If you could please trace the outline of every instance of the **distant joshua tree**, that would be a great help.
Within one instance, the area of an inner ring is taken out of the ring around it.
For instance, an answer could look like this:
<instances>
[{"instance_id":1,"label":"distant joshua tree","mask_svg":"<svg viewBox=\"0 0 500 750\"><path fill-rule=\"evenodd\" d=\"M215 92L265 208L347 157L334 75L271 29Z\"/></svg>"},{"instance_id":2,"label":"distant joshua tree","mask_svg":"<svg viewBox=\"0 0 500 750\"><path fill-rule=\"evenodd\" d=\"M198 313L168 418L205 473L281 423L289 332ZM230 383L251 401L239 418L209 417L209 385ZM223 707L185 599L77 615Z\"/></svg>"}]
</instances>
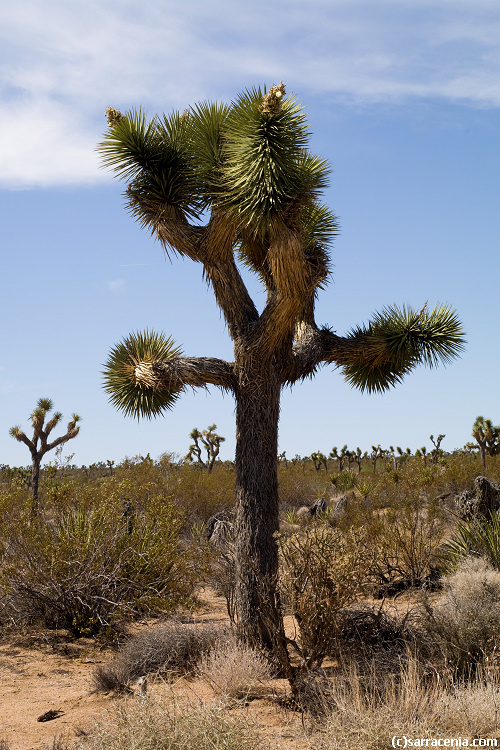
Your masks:
<instances>
[{"instance_id":1,"label":"distant joshua tree","mask_svg":"<svg viewBox=\"0 0 500 750\"><path fill-rule=\"evenodd\" d=\"M53 408L53 402L47 398L40 398L35 409L30 417L33 428L33 436L30 440L18 425L10 429L9 434L17 440L24 443L30 450L32 462L31 480L30 484L32 496L31 516L33 520L37 518L39 510L38 492L40 468L43 457L48 452L77 436L81 427L76 426L81 419L80 415L74 414L67 426L66 434L48 443L49 435L62 419L62 414L57 412L45 423L46 416Z\"/></svg>"},{"instance_id":2,"label":"distant joshua tree","mask_svg":"<svg viewBox=\"0 0 500 750\"><path fill-rule=\"evenodd\" d=\"M189 447L189 451L185 458L190 461L196 459L199 466L206 469L209 474L212 470L220 449L220 444L225 441L224 437L220 436L215 433L216 423L201 432L195 427L190 434L190 438L195 442ZM203 460L202 455L203 450L207 453L206 461Z\"/></svg>"},{"instance_id":3,"label":"distant joshua tree","mask_svg":"<svg viewBox=\"0 0 500 750\"><path fill-rule=\"evenodd\" d=\"M493 426L491 419L484 419L483 416L478 416L475 421L472 430L472 434L479 446L482 460L484 468L486 465L486 453L491 456L497 455L500 451L500 426Z\"/></svg>"}]
</instances>

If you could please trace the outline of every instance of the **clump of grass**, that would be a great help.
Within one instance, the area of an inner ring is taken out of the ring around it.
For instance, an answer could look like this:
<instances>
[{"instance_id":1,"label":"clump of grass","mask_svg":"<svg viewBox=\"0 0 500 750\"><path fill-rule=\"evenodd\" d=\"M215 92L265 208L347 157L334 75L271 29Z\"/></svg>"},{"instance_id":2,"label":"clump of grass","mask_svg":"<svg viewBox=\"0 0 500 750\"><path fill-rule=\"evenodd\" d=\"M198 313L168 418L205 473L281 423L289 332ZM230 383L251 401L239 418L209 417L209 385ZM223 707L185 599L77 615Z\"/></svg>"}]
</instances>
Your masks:
<instances>
[{"instance_id":1,"label":"clump of grass","mask_svg":"<svg viewBox=\"0 0 500 750\"><path fill-rule=\"evenodd\" d=\"M259 736L257 729L248 716L227 715L220 706L210 705L176 705L169 707L164 700L145 698L139 702L127 703L116 708L115 715L97 725L94 731L85 738L84 750L136 750L140 748L151 750L190 750L194 748L212 748L216 750L270 750Z\"/></svg>"},{"instance_id":2,"label":"clump of grass","mask_svg":"<svg viewBox=\"0 0 500 750\"><path fill-rule=\"evenodd\" d=\"M225 636L227 631L210 624L202 626L182 623L177 620L173 620L165 624L142 632L127 641L120 652L107 667L100 666L94 672L94 690L105 692L125 690L138 678L144 675L172 671L183 673L191 672L205 652L210 650L220 638Z\"/></svg>"},{"instance_id":3,"label":"clump of grass","mask_svg":"<svg viewBox=\"0 0 500 750\"><path fill-rule=\"evenodd\" d=\"M496 737L498 729L498 703L500 699L500 686L482 680L457 686L439 679L435 673L431 673L414 659L409 659L397 677L379 669L375 662L372 672L367 675L360 675L354 666L332 681L328 697L328 705L324 705L320 724L316 723L316 729L323 732L314 734L310 746L316 750L384 750L392 746L393 737L419 738L424 737L467 737L471 743L473 737Z\"/></svg>"},{"instance_id":4,"label":"clump of grass","mask_svg":"<svg viewBox=\"0 0 500 750\"><path fill-rule=\"evenodd\" d=\"M230 636L215 645L211 651L203 655L198 665L198 674L214 689L215 693L224 697L238 699L261 693L265 688L264 681L270 679L271 675L269 664L265 658L252 648L237 640L234 636Z\"/></svg>"}]
</instances>

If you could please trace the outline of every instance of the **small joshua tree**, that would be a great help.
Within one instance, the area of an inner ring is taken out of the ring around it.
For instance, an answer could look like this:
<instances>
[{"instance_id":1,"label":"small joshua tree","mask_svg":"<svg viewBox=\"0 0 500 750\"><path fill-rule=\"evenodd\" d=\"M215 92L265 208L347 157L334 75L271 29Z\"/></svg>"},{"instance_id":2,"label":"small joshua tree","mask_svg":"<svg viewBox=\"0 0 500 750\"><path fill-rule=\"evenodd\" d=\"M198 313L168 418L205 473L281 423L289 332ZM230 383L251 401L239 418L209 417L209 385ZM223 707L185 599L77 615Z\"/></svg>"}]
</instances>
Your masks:
<instances>
[{"instance_id":1,"label":"small joshua tree","mask_svg":"<svg viewBox=\"0 0 500 750\"><path fill-rule=\"evenodd\" d=\"M33 519L37 518L39 509L38 491L40 468L43 457L48 452L77 436L81 427L76 426L81 417L74 413L67 427L66 434L48 443L49 435L62 419L62 414L57 412L45 423L46 416L53 408L53 402L47 398L40 398L35 409L30 417L33 428L33 438L29 439L19 426L12 427L9 432L11 436L28 446L32 457L31 488L32 498L31 515Z\"/></svg>"},{"instance_id":2,"label":"small joshua tree","mask_svg":"<svg viewBox=\"0 0 500 750\"><path fill-rule=\"evenodd\" d=\"M195 427L190 434L190 438L195 442L189 447L189 451L185 458L190 461L193 461L195 457L199 466L206 469L210 473L212 470L220 449L220 444L225 441L225 438L220 436L215 433L216 425L214 424L201 432ZM204 449L207 454L206 462L202 458L202 453Z\"/></svg>"},{"instance_id":3,"label":"small joshua tree","mask_svg":"<svg viewBox=\"0 0 500 750\"><path fill-rule=\"evenodd\" d=\"M338 473L342 472L344 468L344 463L347 453L347 443L341 449L339 454L336 446L333 447L329 455L329 458L336 459L338 460Z\"/></svg>"},{"instance_id":4,"label":"small joshua tree","mask_svg":"<svg viewBox=\"0 0 500 750\"><path fill-rule=\"evenodd\" d=\"M438 460L442 457L444 452L440 447L442 441L445 437L445 434L439 434L435 440L433 435L430 435L430 439L434 446L434 448L431 452L431 456L432 464L437 464Z\"/></svg>"},{"instance_id":5,"label":"small joshua tree","mask_svg":"<svg viewBox=\"0 0 500 750\"><path fill-rule=\"evenodd\" d=\"M323 465L326 472L328 469L327 458L322 452L318 451L313 453L312 453L310 457L313 462L315 470L319 471Z\"/></svg>"},{"instance_id":6,"label":"small joshua tree","mask_svg":"<svg viewBox=\"0 0 500 750\"><path fill-rule=\"evenodd\" d=\"M472 429L472 434L479 446L482 460L484 468L486 465L486 452L491 456L497 455L500 451L500 426L493 426L491 419L485 419L481 416L477 416Z\"/></svg>"}]
</instances>

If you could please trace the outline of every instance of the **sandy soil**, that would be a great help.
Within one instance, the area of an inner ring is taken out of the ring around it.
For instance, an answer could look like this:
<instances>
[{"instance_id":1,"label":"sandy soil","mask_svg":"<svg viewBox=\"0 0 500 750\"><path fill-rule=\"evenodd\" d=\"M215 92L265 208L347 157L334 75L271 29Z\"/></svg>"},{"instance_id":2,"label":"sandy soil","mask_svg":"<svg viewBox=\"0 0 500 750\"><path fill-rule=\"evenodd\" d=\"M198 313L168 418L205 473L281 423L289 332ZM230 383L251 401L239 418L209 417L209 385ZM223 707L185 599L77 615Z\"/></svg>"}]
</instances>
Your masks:
<instances>
[{"instance_id":1,"label":"sandy soil","mask_svg":"<svg viewBox=\"0 0 500 750\"><path fill-rule=\"evenodd\" d=\"M121 698L92 692L92 674L97 664L104 664L112 659L114 652L110 650L99 651L91 640L83 639L72 641L63 633L44 631L21 633L17 630L3 635L0 641L0 740L6 741L10 750L44 750L52 747L54 737L64 736L71 742L79 731L90 729L95 719L104 717ZM271 696L286 695L287 683L283 680L271 680L268 684L270 697L251 701L245 709L261 727L263 734L268 738L271 750L304 750L310 746L303 729L301 716L280 706ZM210 690L204 682L180 679L169 690L197 701L211 699ZM204 596L204 606L197 616L197 620L226 620L225 601L206 592ZM56 718L44 721L38 719L48 712L55 712ZM153 684L148 687L151 692L165 689L164 684ZM132 696L127 700L141 700Z\"/></svg>"}]
</instances>

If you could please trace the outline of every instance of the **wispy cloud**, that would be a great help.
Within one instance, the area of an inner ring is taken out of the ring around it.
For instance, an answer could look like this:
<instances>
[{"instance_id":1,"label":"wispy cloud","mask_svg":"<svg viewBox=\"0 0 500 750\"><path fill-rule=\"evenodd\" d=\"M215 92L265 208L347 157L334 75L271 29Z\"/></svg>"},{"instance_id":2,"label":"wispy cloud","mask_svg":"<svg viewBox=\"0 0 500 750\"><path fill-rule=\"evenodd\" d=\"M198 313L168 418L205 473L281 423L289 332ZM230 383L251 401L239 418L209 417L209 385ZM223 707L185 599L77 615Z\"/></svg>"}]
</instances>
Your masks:
<instances>
[{"instance_id":1,"label":"wispy cloud","mask_svg":"<svg viewBox=\"0 0 500 750\"><path fill-rule=\"evenodd\" d=\"M126 284L125 280L121 278L109 281L108 281L106 285L108 290L114 293L121 291L125 288Z\"/></svg>"},{"instance_id":2,"label":"wispy cloud","mask_svg":"<svg viewBox=\"0 0 500 750\"><path fill-rule=\"evenodd\" d=\"M290 89L344 99L360 102L395 102L425 97L465 102L473 106L500 106L500 6L487 0L380 0L376 3L357 0L252 0L213 0L209 3L196 0L181 4L172 0L71 0L22 0L3 6L0 33L0 127L4 146L0 152L0 186L11 188L38 185L80 183L108 179L99 168L94 148L105 125L104 110L109 103L124 109L141 104L150 112L180 108L203 98L229 98L247 85L285 80Z\"/></svg>"}]
</instances>

